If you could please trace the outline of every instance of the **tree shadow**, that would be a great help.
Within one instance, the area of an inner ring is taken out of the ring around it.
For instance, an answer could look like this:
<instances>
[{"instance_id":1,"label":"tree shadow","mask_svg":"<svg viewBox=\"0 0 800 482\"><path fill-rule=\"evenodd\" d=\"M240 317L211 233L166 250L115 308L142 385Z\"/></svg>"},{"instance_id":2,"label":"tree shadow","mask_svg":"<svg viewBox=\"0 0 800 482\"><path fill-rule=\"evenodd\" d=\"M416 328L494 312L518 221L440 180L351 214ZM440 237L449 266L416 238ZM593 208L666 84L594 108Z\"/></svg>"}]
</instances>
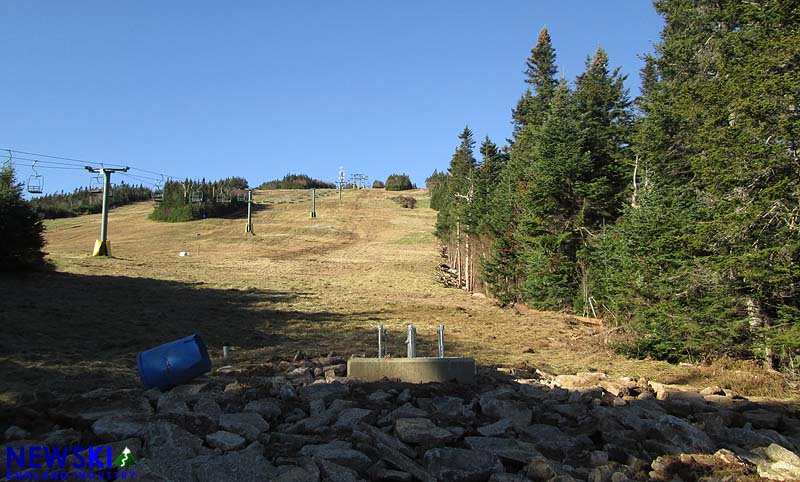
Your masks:
<instances>
[{"instance_id":1,"label":"tree shadow","mask_svg":"<svg viewBox=\"0 0 800 482\"><path fill-rule=\"evenodd\" d=\"M312 295L308 293L254 289L218 289L198 283L118 276L93 276L63 273L44 273L20 278L0 278L0 326L3 332L0 341L0 392L47 390L78 392L105 386L138 385L134 358L138 352L196 333L201 335L213 358L221 357L222 345L231 345L242 351L279 352L302 346L307 350L319 346L319 341L334 334L331 326L372 318L374 313L338 313L327 311L301 311L292 308L292 303Z\"/></svg>"}]
</instances>

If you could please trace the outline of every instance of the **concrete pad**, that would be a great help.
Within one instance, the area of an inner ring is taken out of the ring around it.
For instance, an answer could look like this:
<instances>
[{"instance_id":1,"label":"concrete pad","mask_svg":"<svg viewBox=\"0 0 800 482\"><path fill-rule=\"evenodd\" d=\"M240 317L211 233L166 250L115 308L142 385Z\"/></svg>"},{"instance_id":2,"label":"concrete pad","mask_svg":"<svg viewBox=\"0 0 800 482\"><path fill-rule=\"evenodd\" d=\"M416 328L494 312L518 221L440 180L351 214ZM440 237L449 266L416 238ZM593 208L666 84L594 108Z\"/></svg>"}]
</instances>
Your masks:
<instances>
[{"instance_id":1,"label":"concrete pad","mask_svg":"<svg viewBox=\"0 0 800 482\"><path fill-rule=\"evenodd\" d=\"M474 384L476 380L476 367L474 359L470 358L422 358L351 358L347 364L347 377L367 381L378 381L384 378L397 379L404 382L416 383L455 381L466 384Z\"/></svg>"}]
</instances>

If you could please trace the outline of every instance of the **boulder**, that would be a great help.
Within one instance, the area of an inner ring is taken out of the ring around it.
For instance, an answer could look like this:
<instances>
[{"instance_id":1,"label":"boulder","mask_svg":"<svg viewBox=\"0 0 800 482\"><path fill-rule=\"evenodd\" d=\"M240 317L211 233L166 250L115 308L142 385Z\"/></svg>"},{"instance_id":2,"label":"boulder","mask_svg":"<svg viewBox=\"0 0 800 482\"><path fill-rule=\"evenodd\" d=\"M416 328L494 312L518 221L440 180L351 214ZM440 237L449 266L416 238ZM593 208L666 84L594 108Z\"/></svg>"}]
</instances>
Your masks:
<instances>
[{"instance_id":1,"label":"boulder","mask_svg":"<svg viewBox=\"0 0 800 482\"><path fill-rule=\"evenodd\" d=\"M656 420L650 427L648 435L653 438L660 441L665 442L677 448L684 453L714 453L716 450L716 445L707 434L693 426L684 420L671 415L664 415Z\"/></svg>"},{"instance_id":2,"label":"boulder","mask_svg":"<svg viewBox=\"0 0 800 482\"><path fill-rule=\"evenodd\" d=\"M505 434L507 430L511 429L514 425L514 421L508 418L504 418L494 423L480 427L478 428L478 432L482 435L487 437L491 437L500 436Z\"/></svg>"},{"instance_id":3,"label":"boulder","mask_svg":"<svg viewBox=\"0 0 800 482\"><path fill-rule=\"evenodd\" d=\"M265 420L274 420L282 414L280 402L275 399L260 399L248 402L243 411L248 412L257 413L262 416Z\"/></svg>"},{"instance_id":4,"label":"boulder","mask_svg":"<svg viewBox=\"0 0 800 482\"><path fill-rule=\"evenodd\" d=\"M534 458L542 456L533 444L510 438L492 437L465 437L465 444L471 449L485 451L498 456L503 460L524 465Z\"/></svg>"},{"instance_id":5,"label":"boulder","mask_svg":"<svg viewBox=\"0 0 800 482\"><path fill-rule=\"evenodd\" d=\"M352 449L350 443L337 441L327 444L306 446L300 451L300 455L313 457L315 460L319 459L323 459L348 468L359 471L365 471L372 463L371 459L363 453L357 450Z\"/></svg>"},{"instance_id":6,"label":"boulder","mask_svg":"<svg viewBox=\"0 0 800 482\"><path fill-rule=\"evenodd\" d=\"M327 402L345 395L350 392L348 386L338 382L334 382L330 383L319 383L303 386L299 391L299 395L302 400L308 402L315 399L322 399Z\"/></svg>"},{"instance_id":7,"label":"boulder","mask_svg":"<svg viewBox=\"0 0 800 482\"><path fill-rule=\"evenodd\" d=\"M262 432L269 430L270 426L258 413L247 412L243 413L223 414L220 416L219 425L222 429L238 434L244 437L249 441L255 441Z\"/></svg>"},{"instance_id":8,"label":"boulder","mask_svg":"<svg viewBox=\"0 0 800 482\"><path fill-rule=\"evenodd\" d=\"M347 429L351 430L365 418L372 414L371 410L359 408L349 408L341 411L333 427L337 429Z\"/></svg>"},{"instance_id":9,"label":"boulder","mask_svg":"<svg viewBox=\"0 0 800 482\"><path fill-rule=\"evenodd\" d=\"M430 474L441 482L486 482L493 473L501 473L505 471L502 464L497 456L484 451L453 448L435 448L427 451L424 456L424 464Z\"/></svg>"},{"instance_id":10,"label":"boulder","mask_svg":"<svg viewBox=\"0 0 800 482\"><path fill-rule=\"evenodd\" d=\"M403 418L397 420L395 427L395 431L398 437L404 442L431 447L442 446L455 440L455 436L450 432L435 425L430 419L424 418Z\"/></svg>"},{"instance_id":11,"label":"boulder","mask_svg":"<svg viewBox=\"0 0 800 482\"><path fill-rule=\"evenodd\" d=\"M237 450L245 446L246 440L242 437L234 433L223 431L217 431L206 436L205 440L208 445L213 448L218 448L224 451L228 451Z\"/></svg>"},{"instance_id":12,"label":"boulder","mask_svg":"<svg viewBox=\"0 0 800 482\"><path fill-rule=\"evenodd\" d=\"M99 440L106 442L118 440L131 437L138 437L142 435L146 425L142 422L121 417L107 416L95 421L92 425L92 430Z\"/></svg>"},{"instance_id":13,"label":"boulder","mask_svg":"<svg viewBox=\"0 0 800 482\"><path fill-rule=\"evenodd\" d=\"M264 480L271 480L280 474L263 455L263 446L256 442L242 450L228 453L221 456L202 456L192 460L192 465L196 482L260 482Z\"/></svg>"},{"instance_id":14,"label":"boulder","mask_svg":"<svg viewBox=\"0 0 800 482\"><path fill-rule=\"evenodd\" d=\"M480 405L482 413L494 419L501 419L506 418L510 419L516 424L520 426L526 426L531 422L532 416L532 410L525 404L518 401L482 396L480 399Z\"/></svg>"},{"instance_id":15,"label":"boulder","mask_svg":"<svg viewBox=\"0 0 800 482\"><path fill-rule=\"evenodd\" d=\"M357 472L349 468L341 466L327 459L314 457L314 460L317 464L322 475L331 482L356 482L360 480Z\"/></svg>"}]
</instances>

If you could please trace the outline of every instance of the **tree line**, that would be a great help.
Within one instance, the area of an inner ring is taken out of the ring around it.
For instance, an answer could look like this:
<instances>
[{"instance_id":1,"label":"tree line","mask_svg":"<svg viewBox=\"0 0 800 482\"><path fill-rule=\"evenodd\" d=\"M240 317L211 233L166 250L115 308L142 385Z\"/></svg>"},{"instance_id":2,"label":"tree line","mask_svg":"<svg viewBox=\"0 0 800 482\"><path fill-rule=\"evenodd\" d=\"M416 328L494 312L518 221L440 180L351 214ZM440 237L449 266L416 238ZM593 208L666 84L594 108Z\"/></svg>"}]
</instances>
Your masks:
<instances>
[{"instance_id":1,"label":"tree line","mask_svg":"<svg viewBox=\"0 0 800 482\"><path fill-rule=\"evenodd\" d=\"M232 177L215 181L197 180L173 181L165 182L159 196L160 200L155 203L154 210L149 216L150 220L172 222L181 222L207 218L231 215L243 210L247 200L246 191L248 184L244 178L238 177Z\"/></svg>"},{"instance_id":2,"label":"tree line","mask_svg":"<svg viewBox=\"0 0 800 482\"><path fill-rule=\"evenodd\" d=\"M303 174L286 174L283 178L265 182L260 185L257 189L334 189L336 186L332 183L312 178L310 176Z\"/></svg>"},{"instance_id":3,"label":"tree line","mask_svg":"<svg viewBox=\"0 0 800 482\"><path fill-rule=\"evenodd\" d=\"M52 219L70 217L86 214L95 214L102 211L102 192L98 192L86 187L80 187L69 193L61 192L32 198L30 202L35 212L44 219ZM109 199L109 208L117 207L136 202L149 200L152 196L152 190L148 187L126 184L124 181L112 187Z\"/></svg>"},{"instance_id":4,"label":"tree line","mask_svg":"<svg viewBox=\"0 0 800 482\"><path fill-rule=\"evenodd\" d=\"M627 328L618 349L630 355L678 361L720 356L759 357L772 367L794 368L800 359L800 165L797 149L800 136L800 73L796 35L800 22L800 8L791 1L729 2L658 0L653 3L666 22L658 46L643 60L641 95L632 100L619 68L611 68L607 53L600 47L587 59L585 70L570 83L557 75L556 53L547 29L543 27L526 63L525 80L528 86L512 111L513 135L501 148L487 137L481 143L477 160L473 132L464 128L447 172L434 172L426 182L437 217L436 231L465 290L485 290L503 303L525 302L537 308L600 316Z\"/></svg>"}]
</instances>

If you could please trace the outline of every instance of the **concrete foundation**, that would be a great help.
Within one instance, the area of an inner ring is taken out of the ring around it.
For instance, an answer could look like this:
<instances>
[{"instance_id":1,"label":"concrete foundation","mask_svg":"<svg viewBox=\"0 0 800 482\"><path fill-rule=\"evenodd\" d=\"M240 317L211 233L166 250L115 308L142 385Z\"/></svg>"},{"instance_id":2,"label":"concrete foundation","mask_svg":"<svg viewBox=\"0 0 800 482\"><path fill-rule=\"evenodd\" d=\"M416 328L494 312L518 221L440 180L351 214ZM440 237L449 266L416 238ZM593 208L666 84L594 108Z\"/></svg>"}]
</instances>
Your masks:
<instances>
[{"instance_id":1,"label":"concrete foundation","mask_svg":"<svg viewBox=\"0 0 800 482\"><path fill-rule=\"evenodd\" d=\"M378 381L384 378L397 379L403 382L416 383L454 381L466 384L474 384L476 380L476 368L474 359L469 358L352 358L347 363L348 377L366 381Z\"/></svg>"}]
</instances>

